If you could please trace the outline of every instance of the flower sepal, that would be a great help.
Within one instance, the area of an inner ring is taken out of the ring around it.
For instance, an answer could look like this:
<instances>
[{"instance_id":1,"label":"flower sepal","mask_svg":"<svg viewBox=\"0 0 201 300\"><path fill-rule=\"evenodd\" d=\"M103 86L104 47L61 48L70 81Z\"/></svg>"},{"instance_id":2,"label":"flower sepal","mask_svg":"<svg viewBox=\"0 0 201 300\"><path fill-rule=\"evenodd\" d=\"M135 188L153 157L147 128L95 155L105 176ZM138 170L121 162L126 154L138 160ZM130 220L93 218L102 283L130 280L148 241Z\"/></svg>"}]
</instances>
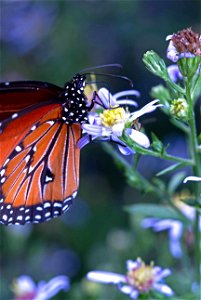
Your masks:
<instances>
[{"instance_id":1,"label":"flower sepal","mask_svg":"<svg viewBox=\"0 0 201 300\"><path fill-rule=\"evenodd\" d=\"M185 56L185 53L184 56L178 60L178 66L180 71L182 75L183 76L188 78L192 78L196 72L198 68L200 63L201 63L201 59L200 56L195 56L191 57Z\"/></svg>"}]
</instances>

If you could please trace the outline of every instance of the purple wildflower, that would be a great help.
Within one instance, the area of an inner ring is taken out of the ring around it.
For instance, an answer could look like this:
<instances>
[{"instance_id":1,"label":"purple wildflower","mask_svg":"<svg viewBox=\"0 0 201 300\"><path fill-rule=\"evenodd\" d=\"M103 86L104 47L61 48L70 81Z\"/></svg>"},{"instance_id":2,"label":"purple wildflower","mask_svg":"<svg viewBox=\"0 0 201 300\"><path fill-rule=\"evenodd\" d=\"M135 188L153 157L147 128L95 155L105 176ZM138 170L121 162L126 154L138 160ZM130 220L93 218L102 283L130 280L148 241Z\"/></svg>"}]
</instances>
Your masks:
<instances>
[{"instance_id":1,"label":"purple wildflower","mask_svg":"<svg viewBox=\"0 0 201 300\"><path fill-rule=\"evenodd\" d=\"M171 255L176 258L180 258L182 255L182 250L180 242L181 237L183 233L183 226L182 222L176 220L170 219L147 218L146 218L142 220L142 227L147 228L152 228L154 231L159 232L164 230L168 230L169 236L169 245Z\"/></svg>"},{"instance_id":2,"label":"purple wildflower","mask_svg":"<svg viewBox=\"0 0 201 300\"><path fill-rule=\"evenodd\" d=\"M123 293L128 295L132 299L137 299L140 294L148 293L152 290L159 292L168 296L173 296L173 291L169 286L162 282L165 277L171 274L170 269L164 269L164 271L161 267L155 266L152 262L150 265L146 265L139 257L136 261L128 260L127 263L127 274L125 275L116 273L101 271L92 271L87 274L87 279L93 281L106 284L112 284L116 285L119 290Z\"/></svg>"},{"instance_id":3,"label":"purple wildflower","mask_svg":"<svg viewBox=\"0 0 201 300\"><path fill-rule=\"evenodd\" d=\"M170 252L174 258L181 258L182 254L181 239L182 235L187 238L188 238L189 234L187 235L183 234L187 232L191 234L192 230L192 226L190 223L194 223L196 212L195 208L186 204L185 205L185 200L192 198L192 196L189 192L184 190L180 193L174 195L172 199L175 205L186 218L186 219L190 221L187 227L179 220L171 219L170 218L166 219L150 217L144 218L141 223L142 227L147 228L152 228L155 232L159 232L167 230L169 235L169 246ZM199 227L201 232L201 216L199 219ZM187 239L185 244L188 244L188 239ZM187 179L188 181L188 176Z\"/></svg>"},{"instance_id":4,"label":"purple wildflower","mask_svg":"<svg viewBox=\"0 0 201 300\"><path fill-rule=\"evenodd\" d=\"M174 62L174 63L178 61L178 59L183 58L181 57L191 58L197 56L201 56L201 36L197 33L193 32L191 28L187 28L171 35L168 35L166 38L167 41L170 41L167 50L167 58Z\"/></svg>"},{"instance_id":5,"label":"purple wildflower","mask_svg":"<svg viewBox=\"0 0 201 300\"><path fill-rule=\"evenodd\" d=\"M35 284L31 277L26 275L22 275L15 280L13 284L13 290L15 295L14 300L46 300L50 299L58 293L62 289L66 291L68 290L70 286L68 277L64 276L57 276L52 279L48 282L46 283L43 281L39 282L38 285Z\"/></svg>"},{"instance_id":6,"label":"purple wildflower","mask_svg":"<svg viewBox=\"0 0 201 300\"><path fill-rule=\"evenodd\" d=\"M157 104L159 100L155 100L151 102L146 105L141 109L135 112L131 113L120 105L129 105L136 106L136 102L132 100L128 99L118 99L121 97L133 95L139 96L139 92L133 90L121 92L114 95L111 95L107 89L103 88L98 91L98 92L96 97L94 101L96 104L96 110L90 113L88 117L88 124L83 124L82 127L84 135L78 143L78 147L82 148L92 140L97 139L107 141L112 141L117 143L118 147L122 154L126 155L134 153L134 151L128 147L121 139L122 135L124 134L130 137L133 141L146 148L150 147L150 143L148 137L143 133L138 130L138 118L143 115L153 111L162 104Z\"/></svg>"}]
</instances>

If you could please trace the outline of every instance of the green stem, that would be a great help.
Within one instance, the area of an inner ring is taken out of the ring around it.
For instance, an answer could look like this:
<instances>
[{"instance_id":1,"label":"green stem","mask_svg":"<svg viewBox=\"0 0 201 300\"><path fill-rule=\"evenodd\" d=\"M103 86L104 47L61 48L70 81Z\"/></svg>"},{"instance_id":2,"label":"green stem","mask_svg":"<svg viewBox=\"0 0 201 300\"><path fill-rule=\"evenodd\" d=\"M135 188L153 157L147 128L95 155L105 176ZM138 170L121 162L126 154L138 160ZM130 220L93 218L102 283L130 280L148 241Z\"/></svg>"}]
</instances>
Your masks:
<instances>
[{"instance_id":1,"label":"green stem","mask_svg":"<svg viewBox=\"0 0 201 300\"><path fill-rule=\"evenodd\" d=\"M192 160L179 157L164 153L165 154L161 154L161 153L150 150L147 151L150 153L146 153L153 156L162 158L163 159L170 160L183 163L187 165L192 165L193 161L192 163Z\"/></svg>"},{"instance_id":2,"label":"green stem","mask_svg":"<svg viewBox=\"0 0 201 300\"><path fill-rule=\"evenodd\" d=\"M121 137L121 140L127 144L132 149L138 153L145 155L148 155L161 158L162 159L164 159L178 162L183 163L187 166L188 165L193 165L193 160L179 157L168 154L165 152L157 152L143 147L133 142L133 140L129 137L125 135Z\"/></svg>"},{"instance_id":3,"label":"green stem","mask_svg":"<svg viewBox=\"0 0 201 300\"><path fill-rule=\"evenodd\" d=\"M191 96L191 92L189 80L187 78L185 82L186 88L186 95L189 108L189 117L190 135L189 133L190 147L191 155L194 163L193 166L193 175L196 176L201 176L201 158L199 154L198 147L197 134L196 130L195 117L193 101ZM200 214L198 210L196 210L196 214L194 227L195 237L195 255L196 275L196 279L198 286L199 286L201 279L200 269L201 261L201 236L199 228L199 222ZM200 202L200 194L201 192L199 183L195 183L195 195L198 202Z\"/></svg>"},{"instance_id":4,"label":"green stem","mask_svg":"<svg viewBox=\"0 0 201 300\"><path fill-rule=\"evenodd\" d=\"M169 120L171 121L171 123L181 130L186 134L190 133L189 132L189 130L188 126L177 120L173 118Z\"/></svg>"}]
</instances>

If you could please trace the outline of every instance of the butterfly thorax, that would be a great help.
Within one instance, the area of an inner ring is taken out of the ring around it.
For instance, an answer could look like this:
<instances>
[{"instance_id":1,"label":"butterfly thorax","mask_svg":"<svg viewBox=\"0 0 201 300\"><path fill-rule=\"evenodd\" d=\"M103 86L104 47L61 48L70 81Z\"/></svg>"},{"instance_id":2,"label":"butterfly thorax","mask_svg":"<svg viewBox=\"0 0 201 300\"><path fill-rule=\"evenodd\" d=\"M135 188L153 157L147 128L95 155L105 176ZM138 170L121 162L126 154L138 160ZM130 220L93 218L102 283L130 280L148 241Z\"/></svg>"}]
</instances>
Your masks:
<instances>
[{"instance_id":1,"label":"butterfly thorax","mask_svg":"<svg viewBox=\"0 0 201 300\"><path fill-rule=\"evenodd\" d=\"M87 116L89 109L87 105L87 99L84 93L84 89L86 82L86 76L84 75L76 74L78 75L74 76L72 80L66 83L64 91L61 96L63 103L63 107L62 120L64 120L66 124L73 123L84 123L88 120Z\"/></svg>"}]
</instances>

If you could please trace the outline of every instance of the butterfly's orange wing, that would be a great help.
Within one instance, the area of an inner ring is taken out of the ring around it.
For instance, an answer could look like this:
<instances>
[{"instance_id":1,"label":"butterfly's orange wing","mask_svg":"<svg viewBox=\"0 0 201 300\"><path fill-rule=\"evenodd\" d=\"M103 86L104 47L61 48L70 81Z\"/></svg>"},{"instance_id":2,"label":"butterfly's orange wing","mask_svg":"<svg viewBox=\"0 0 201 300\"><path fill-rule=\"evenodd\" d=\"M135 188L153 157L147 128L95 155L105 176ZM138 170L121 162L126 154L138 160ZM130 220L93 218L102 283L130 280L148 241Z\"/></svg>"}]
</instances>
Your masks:
<instances>
[{"instance_id":1,"label":"butterfly's orange wing","mask_svg":"<svg viewBox=\"0 0 201 300\"><path fill-rule=\"evenodd\" d=\"M81 128L80 124L67 124L63 122L61 116L62 112L62 108L61 104L53 104L49 105L45 105L21 114L11 116L10 120L2 124L3 129L0 138L0 221L5 224L24 224L28 222L43 222L59 215L67 209L76 195L79 182L79 160L80 154L77 146L77 142L81 135Z\"/></svg>"}]
</instances>

